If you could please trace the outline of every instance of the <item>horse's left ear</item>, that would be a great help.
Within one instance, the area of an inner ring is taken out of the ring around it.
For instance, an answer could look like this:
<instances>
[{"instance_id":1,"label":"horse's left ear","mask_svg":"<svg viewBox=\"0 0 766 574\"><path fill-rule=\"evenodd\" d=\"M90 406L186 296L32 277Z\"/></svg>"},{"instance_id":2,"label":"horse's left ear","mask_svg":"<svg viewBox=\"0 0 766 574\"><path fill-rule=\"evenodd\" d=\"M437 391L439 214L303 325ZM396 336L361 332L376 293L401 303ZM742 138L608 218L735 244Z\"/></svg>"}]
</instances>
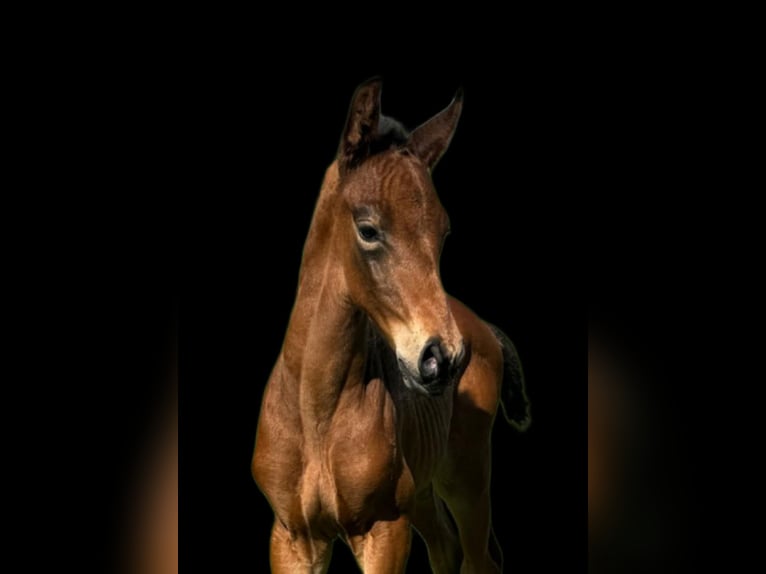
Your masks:
<instances>
[{"instance_id":1,"label":"horse's left ear","mask_svg":"<svg viewBox=\"0 0 766 574\"><path fill-rule=\"evenodd\" d=\"M448 147L453 136L462 111L463 99L463 91L460 87L449 106L413 131L406 146L432 170Z\"/></svg>"},{"instance_id":2,"label":"horse's left ear","mask_svg":"<svg viewBox=\"0 0 766 574\"><path fill-rule=\"evenodd\" d=\"M371 143L377 134L380 117L380 100L382 83L380 77L374 77L358 86L352 98L345 127L342 136L337 156L341 173L358 165L369 155Z\"/></svg>"}]
</instances>

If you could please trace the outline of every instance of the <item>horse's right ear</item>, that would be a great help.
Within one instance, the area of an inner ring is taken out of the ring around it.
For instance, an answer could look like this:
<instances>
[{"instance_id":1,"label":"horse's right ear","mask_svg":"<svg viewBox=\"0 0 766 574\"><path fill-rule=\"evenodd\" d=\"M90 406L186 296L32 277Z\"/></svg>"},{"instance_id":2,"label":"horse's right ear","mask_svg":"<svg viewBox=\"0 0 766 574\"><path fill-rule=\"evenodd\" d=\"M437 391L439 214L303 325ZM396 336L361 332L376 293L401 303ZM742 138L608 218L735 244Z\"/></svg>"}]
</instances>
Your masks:
<instances>
[{"instance_id":1,"label":"horse's right ear","mask_svg":"<svg viewBox=\"0 0 766 574\"><path fill-rule=\"evenodd\" d=\"M381 78L375 77L361 84L356 90L353 96L341 140L337 156L339 168L342 173L358 165L369 155L371 142L377 133L380 116L380 98L382 83Z\"/></svg>"}]
</instances>

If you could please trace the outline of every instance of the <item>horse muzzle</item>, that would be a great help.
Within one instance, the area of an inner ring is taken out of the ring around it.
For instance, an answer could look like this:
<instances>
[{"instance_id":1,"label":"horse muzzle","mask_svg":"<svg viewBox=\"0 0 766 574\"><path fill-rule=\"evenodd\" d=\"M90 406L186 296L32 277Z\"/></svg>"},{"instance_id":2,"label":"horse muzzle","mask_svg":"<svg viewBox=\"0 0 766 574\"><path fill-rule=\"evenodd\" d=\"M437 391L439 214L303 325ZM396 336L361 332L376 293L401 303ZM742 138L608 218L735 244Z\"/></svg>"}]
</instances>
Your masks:
<instances>
[{"instance_id":1,"label":"horse muzzle","mask_svg":"<svg viewBox=\"0 0 766 574\"><path fill-rule=\"evenodd\" d=\"M424 395L433 396L441 395L457 378L462 368L465 355L465 349L462 343L454 355L449 354L443 342L438 338L432 338L426 343L419 356L417 369L413 369L408 363L401 358L398 359L405 386L409 389Z\"/></svg>"}]
</instances>

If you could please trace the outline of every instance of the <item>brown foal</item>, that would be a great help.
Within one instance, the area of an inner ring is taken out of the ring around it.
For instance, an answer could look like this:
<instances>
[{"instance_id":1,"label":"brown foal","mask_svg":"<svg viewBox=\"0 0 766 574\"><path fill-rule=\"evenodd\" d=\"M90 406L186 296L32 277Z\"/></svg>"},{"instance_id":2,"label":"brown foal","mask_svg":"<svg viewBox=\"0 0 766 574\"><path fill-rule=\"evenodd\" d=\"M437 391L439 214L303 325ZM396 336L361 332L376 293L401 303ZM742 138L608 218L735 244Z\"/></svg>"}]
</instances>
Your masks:
<instances>
[{"instance_id":1,"label":"brown foal","mask_svg":"<svg viewBox=\"0 0 766 574\"><path fill-rule=\"evenodd\" d=\"M326 572L335 538L348 543L364 573L404 573L414 526L426 543L433 572L501 572L502 554L491 528L490 485L490 433L501 396L507 420L519 430L525 430L530 421L520 362L509 339L443 291L438 264L450 221L437 196L429 174L452 139L462 108L462 93L442 112L408 134L400 124L380 114L380 80L363 83L354 94L336 160L327 168L304 250L297 295L282 349L264 392L252 464L253 477L276 513L269 546L273 573L317 573Z\"/></svg>"}]
</instances>

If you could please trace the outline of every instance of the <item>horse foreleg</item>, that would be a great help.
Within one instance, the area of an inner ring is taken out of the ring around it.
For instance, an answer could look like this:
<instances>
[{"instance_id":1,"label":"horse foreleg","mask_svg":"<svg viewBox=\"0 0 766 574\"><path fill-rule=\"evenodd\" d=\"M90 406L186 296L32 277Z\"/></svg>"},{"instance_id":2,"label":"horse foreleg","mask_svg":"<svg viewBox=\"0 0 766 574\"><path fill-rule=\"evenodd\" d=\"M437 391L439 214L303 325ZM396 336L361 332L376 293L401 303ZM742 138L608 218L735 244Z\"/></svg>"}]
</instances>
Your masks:
<instances>
[{"instance_id":1,"label":"horse foreleg","mask_svg":"<svg viewBox=\"0 0 766 574\"><path fill-rule=\"evenodd\" d=\"M448 504L457 524L464 556L460 570L460 574L492 574L501 573L502 555L493 534L491 526L489 492L487 491L476 497L451 497Z\"/></svg>"},{"instance_id":2,"label":"horse foreleg","mask_svg":"<svg viewBox=\"0 0 766 574\"><path fill-rule=\"evenodd\" d=\"M362 535L349 538L349 544L362 571L366 574L404 574L411 544L411 530L409 518L403 515L396 520L376 522L368 532Z\"/></svg>"},{"instance_id":3,"label":"horse foreleg","mask_svg":"<svg viewBox=\"0 0 766 574\"><path fill-rule=\"evenodd\" d=\"M431 486L417 496L412 517L413 525L426 544L431 568L434 574L458 574L462 558L462 554L458 537L443 501L434 493L433 488Z\"/></svg>"},{"instance_id":4,"label":"horse foreleg","mask_svg":"<svg viewBox=\"0 0 766 574\"><path fill-rule=\"evenodd\" d=\"M436 482L437 491L444 499L457 525L464 559L460 570L461 574L475 573L480 574L502 572L502 554L492 531L491 522L490 481L490 457L488 441L483 448L476 448L471 452L463 451L458 459L452 459L451 472Z\"/></svg>"},{"instance_id":5,"label":"horse foreleg","mask_svg":"<svg viewBox=\"0 0 766 574\"><path fill-rule=\"evenodd\" d=\"M330 562L332 546L332 541L312 538L302 535L291 534L279 521L275 521L272 531L270 545L270 552L271 572L277 574L324 574L327 570Z\"/></svg>"}]
</instances>

